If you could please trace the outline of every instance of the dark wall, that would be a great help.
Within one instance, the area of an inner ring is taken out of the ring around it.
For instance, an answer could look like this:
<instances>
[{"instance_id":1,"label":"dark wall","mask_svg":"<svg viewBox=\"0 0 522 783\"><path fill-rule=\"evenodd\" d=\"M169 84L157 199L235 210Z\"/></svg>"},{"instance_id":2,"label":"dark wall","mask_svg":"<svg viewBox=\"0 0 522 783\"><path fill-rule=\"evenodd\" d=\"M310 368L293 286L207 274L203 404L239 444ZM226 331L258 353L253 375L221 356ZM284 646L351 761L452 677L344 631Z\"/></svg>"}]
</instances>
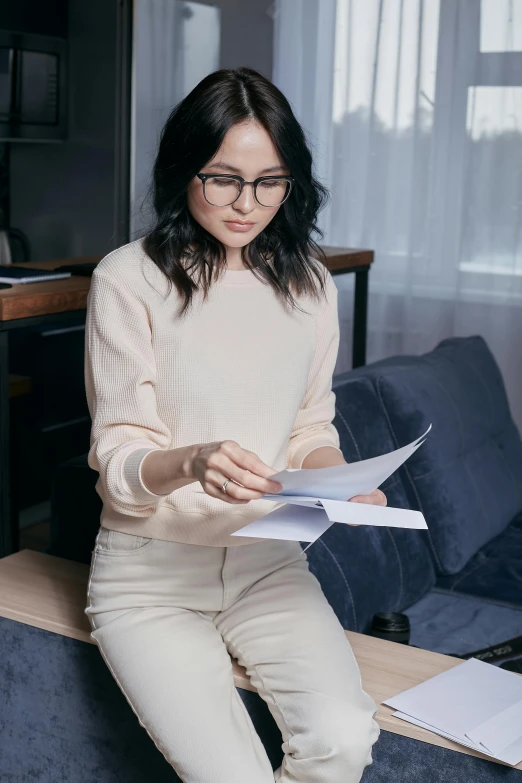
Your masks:
<instances>
[{"instance_id":1,"label":"dark wall","mask_svg":"<svg viewBox=\"0 0 522 783\"><path fill-rule=\"evenodd\" d=\"M68 137L63 143L11 143L11 205L11 225L26 232L32 247L32 260L58 259L74 256L105 254L115 247L115 164L116 24L117 0L13 0L0 14L0 27L35 33L67 36L69 51L68 96ZM250 66L271 78L273 50L273 3L268 0L214 0L221 11L221 67Z\"/></svg>"},{"instance_id":2,"label":"dark wall","mask_svg":"<svg viewBox=\"0 0 522 783\"><path fill-rule=\"evenodd\" d=\"M8 0L11 5L9 18L0 12L0 28L67 37L69 50L68 137L66 142L49 144L35 143L11 144L11 224L27 233L33 248L33 259L56 259L71 256L105 254L115 245L114 211L116 140L116 38L117 0ZM83 332L81 328L54 333L51 326L14 333L11 337L10 371L31 377L33 393L22 400L12 417L15 448L14 463L18 478L18 508L25 508L48 498L56 466L71 457L89 451L90 422L85 397L83 375ZM221 11L221 67L250 66L271 78L273 21L270 11L272 3L266 0L214 0Z\"/></svg>"},{"instance_id":3,"label":"dark wall","mask_svg":"<svg viewBox=\"0 0 522 783\"><path fill-rule=\"evenodd\" d=\"M11 143L11 224L26 233L32 245L32 260L38 260L104 254L112 250L114 230L116 33L117 0L69 0L63 18L67 19L68 61L68 129L66 141L55 143ZM58 12L59 1L40 0L49 16Z\"/></svg>"},{"instance_id":4,"label":"dark wall","mask_svg":"<svg viewBox=\"0 0 522 783\"><path fill-rule=\"evenodd\" d=\"M275 3L270 0L192 0L195 2L212 5L220 9L221 17L220 68L234 68L242 66L250 67L258 71L268 78L272 79L273 49L273 16Z\"/></svg>"},{"instance_id":5,"label":"dark wall","mask_svg":"<svg viewBox=\"0 0 522 783\"><path fill-rule=\"evenodd\" d=\"M71 256L104 254L112 248L114 229L116 49L116 17L118 0L70 0L59 21L56 16L62 3L39 0L34 3L24 2L24 15L18 15L19 27L32 5L32 26L26 25L22 31L40 34L62 34L68 41L68 135L66 141L57 143L10 143L11 224L27 233L33 249L32 259L57 259ZM83 371L83 328L53 330L52 324L13 332L10 337L10 371L31 377L32 394L20 399L12 410L13 464L17 492L12 501L21 509L48 499L56 465L89 449L90 420L85 398ZM7 28L7 18L0 13L0 27ZM11 13L10 24L13 29L15 15ZM44 17L46 24L37 24Z\"/></svg>"},{"instance_id":6,"label":"dark wall","mask_svg":"<svg viewBox=\"0 0 522 783\"><path fill-rule=\"evenodd\" d=\"M221 9L221 58L220 67L225 68L233 68L244 66L254 68L268 78L272 79L273 45L273 8L276 3L266 0L214 0L213 4Z\"/></svg>"},{"instance_id":7,"label":"dark wall","mask_svg":"<svg viewBox=\"0 0 522 783\"><path fill-rule=\"evenodd\" d=\"M67 37L67 0L0 0L0 29L25 33L63 37Z\"/></svg>"}]
</instances>

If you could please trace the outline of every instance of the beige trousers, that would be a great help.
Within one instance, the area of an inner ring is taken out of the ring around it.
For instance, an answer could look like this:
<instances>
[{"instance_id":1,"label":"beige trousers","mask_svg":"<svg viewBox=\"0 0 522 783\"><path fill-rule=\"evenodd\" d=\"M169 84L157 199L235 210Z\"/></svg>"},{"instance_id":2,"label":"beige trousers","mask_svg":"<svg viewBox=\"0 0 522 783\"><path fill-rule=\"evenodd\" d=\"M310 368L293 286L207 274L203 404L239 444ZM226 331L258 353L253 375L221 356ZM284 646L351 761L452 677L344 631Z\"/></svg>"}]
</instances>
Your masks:
<instances>
[{"instance_id":1,"label":"beige trousers","mask_svg":"<svg viewBox=\"0 0 522 783\"><path fill-rule=\"evenodd\" d=\"M92 556L86 612L92 626L92 636L113 676L140 722L184 783L357 783L372 760L371 749L379 734L374 701L362 690L359 669L344 632L312 572L299 543L273 540L227 548L192 545L147 538L100 528ZM284 761L275 773L234 684L229 653L245 667L253 685L267 704L282 734Z\"/></svg>"}]
</instances>

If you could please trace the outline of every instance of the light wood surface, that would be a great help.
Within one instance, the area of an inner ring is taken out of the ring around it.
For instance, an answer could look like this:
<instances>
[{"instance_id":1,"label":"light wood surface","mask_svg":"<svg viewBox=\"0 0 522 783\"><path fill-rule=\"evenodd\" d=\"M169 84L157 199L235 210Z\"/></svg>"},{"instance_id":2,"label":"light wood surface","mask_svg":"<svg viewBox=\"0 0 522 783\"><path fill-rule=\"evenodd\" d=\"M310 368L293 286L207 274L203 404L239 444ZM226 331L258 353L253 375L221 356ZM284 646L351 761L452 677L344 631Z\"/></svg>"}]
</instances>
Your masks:
<instances>
[{"instance_id":1,"label":"light wood surface","mask_svg":"<svg viewBox=\"0 0 522 783\"><path fill-rule=\"evenodd\" d=\"M0 321L4 321L85 309L91 280L89 276L72 276L66 279L26 284L15 284L11 289L0 289ZM373 261L374 255L372 250L343 248L321 246L327 258L327 266L330 271L335 272L349 271L362 266L369 266ZM70 259L59 259L39 262L35 261L14 265L26 268L53 269L59 265L100 262L101 256L93 256Z\"/></svg>"},{"instance_id":2,"label":"light wood surface","mask_svg":"<svg viewBox=\"0 0 522 783\"><path fill-rule=\"evenodd\" d=\"M84 610L87 602L86 593L89 570L87 565L30 550L24 550L0 559L0 616L82 641L95 644L90 636L91 628ZM351 632L346 632L359 666L364 689L371 695L379 706L377 719L382 729L459 752L483 758L487 757L419 727L407 723L392 716L393 710L381 702L386 699L461 663L460 659L394 643ZM236 661L232 661L236 686L255 692L245 671ZM522 762L516 768L522 769Z\"/></svg>"}]
</instances>

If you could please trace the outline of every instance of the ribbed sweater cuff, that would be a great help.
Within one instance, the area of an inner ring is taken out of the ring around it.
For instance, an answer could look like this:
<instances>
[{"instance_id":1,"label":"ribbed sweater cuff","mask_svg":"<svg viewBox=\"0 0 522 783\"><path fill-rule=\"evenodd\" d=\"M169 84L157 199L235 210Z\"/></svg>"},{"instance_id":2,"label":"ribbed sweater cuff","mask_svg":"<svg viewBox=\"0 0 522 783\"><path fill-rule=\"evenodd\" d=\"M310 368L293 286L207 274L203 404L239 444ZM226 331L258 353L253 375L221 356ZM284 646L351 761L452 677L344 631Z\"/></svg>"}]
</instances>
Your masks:
<instances>
[{"instance_id":1,"label":"ribbed sweater cuff","mask_svg":"<svg viewBox=\"0 0 522 783\"><path fill-rule=\"evenodd\" d=\"M297 447L292 457L290 467L301 470L304 459L315 449L328 446L337 450L342 454L342 450L327 436L321 435L317 435L304 442Z\"/></svg>"},{"instance_id":2,"label":"ribbed sweater cuff","mask_svg":"<svg viewBox=\"0 0 522 783\"><path fill-rule=\"evenodd\" d=\"M130 453L125 459L123 463L122 470L123 478L128 486L130 492L137 502L147 502L153 499L158 499L166 496L153 493L148 489L143 482L141 472L142 464L145 457L153 451L163 450L162 449L152 448L140 448Z\"/></svg>"}]
</instances>

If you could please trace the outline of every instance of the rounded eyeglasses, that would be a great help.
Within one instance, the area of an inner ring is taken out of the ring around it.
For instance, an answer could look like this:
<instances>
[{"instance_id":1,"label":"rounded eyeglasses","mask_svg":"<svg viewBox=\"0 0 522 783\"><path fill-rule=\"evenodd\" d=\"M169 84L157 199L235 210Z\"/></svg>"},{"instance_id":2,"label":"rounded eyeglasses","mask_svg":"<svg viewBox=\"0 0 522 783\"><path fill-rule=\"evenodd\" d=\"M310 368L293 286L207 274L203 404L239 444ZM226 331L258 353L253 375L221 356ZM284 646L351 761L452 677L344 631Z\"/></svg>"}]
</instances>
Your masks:
<instances>
[{"instance_id":1,"label":"rounded eyeglasses","mask_svg":"<svg viewBox=\"0 0 522 783\"><path fill-rule=\"evenodd\" d=\"M235 202L240 196L245 185L252 185L255 200L260 206L269 207L279 206L286 201L290 194L294 181L291 176L268 176L260 177L253 181L245 181L240 175L220 175L197 173L198 178L202 181L204 198L211 205L221 207L227 206Z\"/></svg>"}]
</instances>

